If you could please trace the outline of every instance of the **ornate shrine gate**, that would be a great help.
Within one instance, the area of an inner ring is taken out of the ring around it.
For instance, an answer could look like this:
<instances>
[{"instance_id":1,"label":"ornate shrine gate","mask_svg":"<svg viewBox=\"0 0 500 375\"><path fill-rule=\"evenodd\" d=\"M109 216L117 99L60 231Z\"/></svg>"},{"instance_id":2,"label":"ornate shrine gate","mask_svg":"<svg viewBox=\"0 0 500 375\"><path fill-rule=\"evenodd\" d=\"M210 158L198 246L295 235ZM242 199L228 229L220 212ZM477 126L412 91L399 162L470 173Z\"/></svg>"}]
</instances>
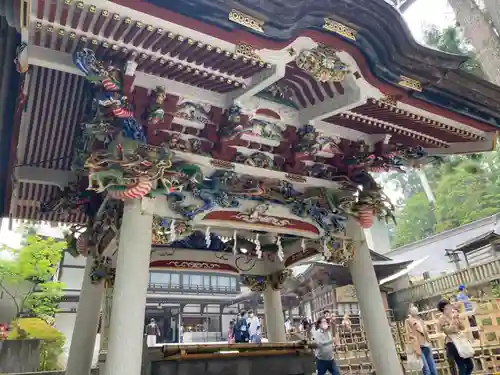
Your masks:
<instances>
[{"instance_id":1,"label":"ornate shrine gate","mask_svg":"<svg viewBox=\"0 0 500 375\"><path fill-rule=\"evenodd\" d=\"M244 282L264 294L270 341L285 340L279 288L294 264L320 254L329 262L348 266L359 298L376 373L387 375L402 374L362 229L371 227L374 217L391 219L393 207L369 173L420 165L441 155L492 150L495 146L500 106L499 88L459 70L465 59L428 50L414 42L398 12L383 0L325 1L318 5L310 0L242 0L235 10L228 1L193 0L189 2L131 1L14 0L24 45L19 49L18 68L23 75L15 130L19 140L11 152L12 181L7 181L10 201L6 214L17 219L59 221L74 224L69 251L89 257L68 366L69 375L88 373L104 286L114 284L112 313L108 314L106 374L138 374L140 370L147 277L151 261L190 267L212 268L240 274Z\"/></svg>"}]
</instances>

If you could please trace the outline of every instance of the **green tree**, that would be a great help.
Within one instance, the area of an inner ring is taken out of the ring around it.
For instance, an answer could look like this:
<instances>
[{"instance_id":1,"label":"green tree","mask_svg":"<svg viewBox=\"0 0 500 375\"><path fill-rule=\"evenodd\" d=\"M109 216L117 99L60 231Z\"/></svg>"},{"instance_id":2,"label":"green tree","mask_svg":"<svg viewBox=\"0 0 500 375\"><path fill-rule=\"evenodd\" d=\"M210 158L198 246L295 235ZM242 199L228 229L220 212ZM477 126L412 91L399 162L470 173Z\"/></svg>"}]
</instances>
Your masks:
<instances>
[{"instance_id":1,"label":"green tree","mask_svg":"<svg viewBox=\"0 0 500 375\"><path fill-rule=\"evenodd\" d=\"M436 214L437 224L435 229L438 232L454 228L461 225L495 214L499 211L500 195L500 185L492 182L493 175L486 169L480 168L479 165L468 160L464 160L442 176L435 191L436 201Z\"/></svg>"},{"instance_id":2,"label":"green tree","mask_svg":"<svg viewBox=\"0 0 500 375\"><path fill-rule=\"evenodd\" d=\"M420 184L415 178L401 177L394 179L393 186L399 185L405 199L399 203L399 209L397 213L398 222L393 239L393 246L399 246L425 238L435 233L456 227L491 215L500 211L500 155L497 151L485 154L462 156L448 156L440 166L428 165L423 168L435 196L436 201L434 207L430 205L422 191ZM425 30L425 40L426 44L447 53L465 55L469 56L469 60L462 66L464 70L484 78L481 68L470 45L463 37L458 27L454 26L442 29L435 26L430 26Z\"/></svg>"},{"instance_id":3,"label":"green tree","mask_svg":"<svg viewBox=\"0 0 500 375\"><path fill-rule=\"evenodd\" d=\"M447 53L461 55L465 55L469 57L469 60L464 63L462 69L470 73L478 76L484 79L484 74L472 48L469 43L467 43L461 34L458 27L454 26L450 26L443 29L439 28L435 25L432 25L424 30L424 40L427 45Z\"/></svg>"},{"instance_id":4,"label":"green tree","mask_svg":"<svg viewBox=\"0 0 500 375\"><path fill-rule=\"evenodd\" d=\"M428 200L426 194L423 192L418 192L408 199L398 215L398 226L397 224L393 245L395 246L399 246L420 240L434 234L434 229L436 225L436 221L433 207Z\"/></svg>"},{"instance_id":5,"label":"green tree","mask_svg":"<svg viewBox=\"0 0 500 375\"><path fill-rule=\"evenodd\" d=\"M414 194L404 202L397 215L398 223L395 233L393 245L399 246L425 238L435 233L454 228L494 214L500 211L500 156L498 152L490 152L481 157L475 156L470 157L460 156L449 157L439 168L429 166L426 173L431 176L431 185L436 199L434 207L430 204L423 193Z\"/></svg>"},{"instance_id":6,"label":"green tree","mask_svg":"<svg viewBox=\"0 0 500 375\"><path fill-rule=\"evenodd\" d=\"M65 243L51 238L43 239L37 236L31 235L25 239L25 245L19 250L9 249L13 254L12 259L0 260L0 290L10 297L16 307L17 315L28 312L35 316L45 319L54 316L57 310L57 306L62 296L63 284L52 280L55 274L65 248Z\"/></svg>"}]
</instances>

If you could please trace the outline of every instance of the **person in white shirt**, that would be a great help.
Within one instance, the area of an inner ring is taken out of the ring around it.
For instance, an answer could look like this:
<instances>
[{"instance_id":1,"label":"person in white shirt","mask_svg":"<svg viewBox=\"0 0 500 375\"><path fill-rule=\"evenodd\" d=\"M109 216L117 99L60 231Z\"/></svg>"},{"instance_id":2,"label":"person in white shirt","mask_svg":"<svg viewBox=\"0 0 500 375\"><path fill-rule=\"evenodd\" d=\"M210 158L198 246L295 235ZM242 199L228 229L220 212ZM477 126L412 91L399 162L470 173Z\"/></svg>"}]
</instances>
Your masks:
<instances>
[{"instance_id":1,"label":"person in white shirt","mask_svg":"<svg viewBox=\"0 0 500 375\"><path fill-rule=\"evenodd\" d=\"M285 320L285 330L287 334L290 332L291 328L291 321L289 317Z\"/></svg>"},{"instance_id":2,"label":"person in white shirt","mask_svg":"<svg viewBox=\"0 0 500 375\"><path fill-rule=\"evenodd\" d=\"M316 346L315 352L317 369L317 375L324 375L328 372L332 375L340 375L340 373L334 358L334 346L336 342L332 334L332 329L329 325L326 317L320 317L316 323L316 329L313 340Z\"/></svg>"},{"instance_id":3,"label":"person in white shirt","mask_svg":"<svg viewBox=\"0 0 500 375\"><path fill-rule=\"evenodd\" d=\"M252 310L251 309L248 313L248 319L247 319L250 341L250 343L258 343L260 340L258 336L260 331L260 321L258 317L256 316Z\"/></svg>"}]
</instances>

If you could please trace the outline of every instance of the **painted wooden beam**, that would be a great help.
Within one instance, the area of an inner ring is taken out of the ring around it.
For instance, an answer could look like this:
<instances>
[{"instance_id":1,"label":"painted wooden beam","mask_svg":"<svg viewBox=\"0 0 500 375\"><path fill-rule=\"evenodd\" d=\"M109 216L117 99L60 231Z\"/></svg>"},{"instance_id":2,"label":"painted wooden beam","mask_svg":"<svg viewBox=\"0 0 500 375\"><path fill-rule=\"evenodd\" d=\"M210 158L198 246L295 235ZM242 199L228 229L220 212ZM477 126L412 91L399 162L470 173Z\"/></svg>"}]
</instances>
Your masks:
<instances>
[{"instance_id":1,"label":"painted wooden beam","mask_svg":"<svg viewBox=\"0 0 500 375\"><path fill-rule=\"evenodd\" d=\"M162 86L166 87L169 93L183 97L191 98L219 107L224 108L227 102L228 94L221 94L164 78L136 71L135 74L134 86L149 89L153 89L158 86ZM78 75L83 76L83 73L74 66L71 55L67 53L56 51L46 48L33 45L28 46L28 60L30 65L34 65Z\"/></svg>"},{"instance_id":2,"label":"painted wooden beam","mask_svg":"<svg viewBox=\"0 0 500 375\"><path fill-rule=\"evenodd\" d=\"M231 94L230 93L229 102L226 106L230 106L234 102L238 103L243 101L257 94L266 88L278 81L285 76L286 67L282 64L276 65L271 69L266 69L251 78L245 89L241 89Z\"/></svg>"},{"instance_id":3,"label":"painted wooden beam","mask_svg":"<svg viewBox=\"0 0 500 375\"><path fill-rule=\"evenodd\" d=\"M314 120L322 120L342 112L349 110L365 103L366 99L352 77L347 77L342 83L345 89L343 95L337 92L333 98L303 109L299 113L300 122L304 124Z\"/></svg>"}]
</instances>

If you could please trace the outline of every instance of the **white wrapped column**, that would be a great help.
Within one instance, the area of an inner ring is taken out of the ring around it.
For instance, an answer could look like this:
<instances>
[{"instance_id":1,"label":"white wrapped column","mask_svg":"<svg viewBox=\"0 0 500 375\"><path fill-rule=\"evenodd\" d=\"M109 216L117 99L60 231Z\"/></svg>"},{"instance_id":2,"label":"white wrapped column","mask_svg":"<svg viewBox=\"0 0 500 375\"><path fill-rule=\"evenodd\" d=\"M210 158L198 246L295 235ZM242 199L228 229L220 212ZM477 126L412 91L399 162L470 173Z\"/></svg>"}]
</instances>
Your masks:
<instances>
[{"instance_id":1,"label":"white wrapped column","mask_svg":"<svg viewBox=\"0 0 500 375\"><path fill-rule=\"evenodd\" d=\"M386 313L374 268L367 243L364 236L363 230L357 221L351 218L348 223L347 228L347 236L353 238L356 251L354 259L350 263L349 268L354 284L361 313L363 324L367 337L368 344L371 354L370 355L376 374L387 375L401 375L403 374L401 365Z\"/></svg>"},{"instance_id":2,"label":"white wrapped column","mask_svg":"<svg viewBox=\"0 0 500 375\"><path fill-rule=\"evenodd\" d=\"M104 288L104 281L95 284L91 283L90 274L93 266L94 258L89 256L86 262L85 272L80 293L77 314L73 331L70 349L68 358L66 374L71 375L89 375L95 350L97 333L101 304Z\"/></svg>"},{"instance_id":3,"label":"white wrapped column","mask_svg":"<svg viewBox=\"0 0 500 375\"><path fill-rule=\"evenodd\" d=\"M281 296L280 290L274 290L268 285L263 293L264 303L265 317L267 337L270 342L286 342L286 336Z\"/></svg>"},{"instance_id":4,"label":"white wrapped column","mask_svg":"<svg viewBox=\"0 0 500 375\"><path fill-rule=\"evenodd\" d=\"M116 269L108 344L108 351L104 374L109 375L139 375L141 371L145 310L148 284L152 231L152 216L141 212L141 200L125 201L122 223L120 230L119 247Z\"/></svg>"}]
</instances>

